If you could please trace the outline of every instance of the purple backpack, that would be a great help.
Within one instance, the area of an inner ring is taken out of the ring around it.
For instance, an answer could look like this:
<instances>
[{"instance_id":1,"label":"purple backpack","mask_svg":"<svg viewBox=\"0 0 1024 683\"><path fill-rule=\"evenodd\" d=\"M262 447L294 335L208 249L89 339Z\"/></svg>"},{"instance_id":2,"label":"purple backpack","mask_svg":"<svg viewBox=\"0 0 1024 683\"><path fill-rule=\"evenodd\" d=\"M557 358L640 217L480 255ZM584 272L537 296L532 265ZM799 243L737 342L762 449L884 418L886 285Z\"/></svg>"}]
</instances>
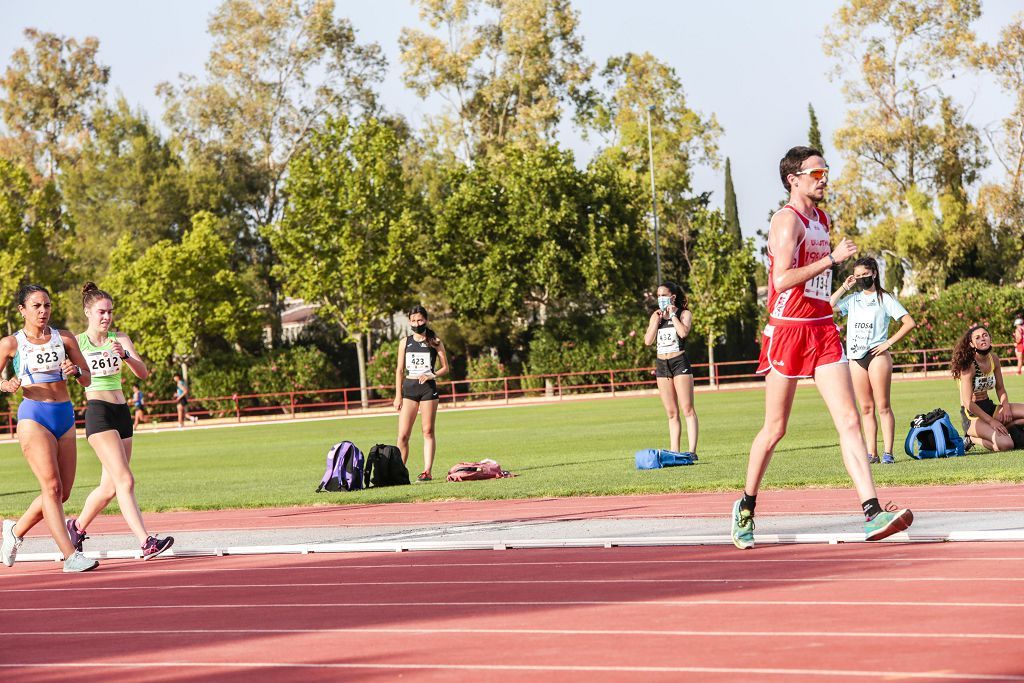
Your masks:
<instances>
[{"instance_id":1,"label":"purple backpack","mask_svg":"<svg viewBox=\"0 0 1024 683\"><path fill-rule=\"evenodd\" d=\"M351 441L343 441L332 446L327 453L327 464L325 473L321 482L315 492L323 491L358 490L363 488L364 455Z\"/></svg>"}]
</instances>

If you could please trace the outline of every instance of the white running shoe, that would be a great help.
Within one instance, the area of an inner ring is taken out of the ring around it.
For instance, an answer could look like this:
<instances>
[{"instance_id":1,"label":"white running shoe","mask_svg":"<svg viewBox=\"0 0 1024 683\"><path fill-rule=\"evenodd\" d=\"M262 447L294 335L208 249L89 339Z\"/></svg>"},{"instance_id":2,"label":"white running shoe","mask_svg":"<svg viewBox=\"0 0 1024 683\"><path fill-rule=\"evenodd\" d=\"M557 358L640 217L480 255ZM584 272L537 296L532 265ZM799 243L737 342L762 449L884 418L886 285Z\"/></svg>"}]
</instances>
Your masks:
<instances>
[{"instance_id":1,"label":"white running shoe","mask_svg":"<svg viewBox=\"0 0 1024 683\"><path fill-rule=\"evenodd\" d=\"M22 543L23 539L16 536L13 531L15 526L15 522L11 520L4 520L2 523L2 546L0 546L0 561L8 567L14 566L17 552Z\"/></svg>"},{"instance_id":2,"label":"white running shoe","mask_svg":"<svg viewBox=\"0 0 1024 683\"><path fill-rule=\"evenodd\" d=\"M83 553L76 551L64 561L63 570L64 573L75 573L91 571L99 565L98 561L87 558Z\"/></svg>"}]
</instances>

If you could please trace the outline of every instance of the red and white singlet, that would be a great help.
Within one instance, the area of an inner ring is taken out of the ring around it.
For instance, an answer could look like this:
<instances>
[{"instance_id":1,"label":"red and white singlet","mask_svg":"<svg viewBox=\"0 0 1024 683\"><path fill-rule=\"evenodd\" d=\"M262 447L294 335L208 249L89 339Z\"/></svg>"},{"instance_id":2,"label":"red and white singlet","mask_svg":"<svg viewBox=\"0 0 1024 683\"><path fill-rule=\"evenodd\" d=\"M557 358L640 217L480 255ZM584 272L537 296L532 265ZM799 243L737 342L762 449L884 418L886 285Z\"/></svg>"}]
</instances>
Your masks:
<instances>
[{"instance_id":1,"label":"red and white singlet","mask_svg":"<svg viewBox=\"0 0 1024 683\"><path fill-rule=\"evenodd\" d=\"M830 301L832 278L831 268L805 282L783 291L775 290L773 274L775 261L769 245L768 254L769 259L768 298L769 322L764 331L758 373L764 374L773 369L786 377L813 377L815 369L823 365L847 361L838 329L834 322ZM801 220L805 230L803 239L799 242L790 269L800 268L826 258L832 250L829 235L830 220L824 212L816 208L814 218L805 216L789 204L780 211L791 211Z\"/></svg>"}]
</instances>

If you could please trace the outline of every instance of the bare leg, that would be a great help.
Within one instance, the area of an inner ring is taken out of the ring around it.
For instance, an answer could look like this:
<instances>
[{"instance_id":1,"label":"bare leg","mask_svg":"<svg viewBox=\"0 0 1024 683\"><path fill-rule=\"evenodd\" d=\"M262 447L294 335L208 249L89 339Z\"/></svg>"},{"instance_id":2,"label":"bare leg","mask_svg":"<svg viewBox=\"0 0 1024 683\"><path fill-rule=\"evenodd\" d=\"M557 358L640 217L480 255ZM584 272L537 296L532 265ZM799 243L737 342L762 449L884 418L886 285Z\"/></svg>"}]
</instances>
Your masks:
<instances>
[{"instance_id":1,"label":"bare leg","mask_svg":"<svg viewBox=\"0 0 1024 683\"><path fill-rule=\"evenodd\" d=\"M424 443L424 472L429 474L432 468L435 454L436 446L434 429L436 417L436 413L439 401L435 400L423 401L420 404L421 426Z\"/></svg>"},{"instance_id":2,"label":"bare leg","mask_svg":"<svg viewBox=\"0 0 1024 683\"><path fill-rule=\"evenodd\" d=\"M848 365L844 363L836 363L816 368L815 383L831 415L840 440L840 445L844 464L855 486L861 502L877 497L869 465L866 459L866 448L860 432L860 422L854 400L854 394Z\"/></svg>"},{"instance_id":3,"label":"bare leg","mask_svg":"<svg viewBox=\"0 0 1024 683\"><path fill-rule=\"evenodd\" d=\"M25 457L40 486L41 496L30 505L29 509L15 525L12 533L22 538L42 517L64 558L70 557L75 551L71 543L65 524L63 502L67 497L62 480L62 473L69 477L68 492L73 484L76 461L74 453L75 445L73 428L61 440L70 439L65 445L62 459L58 441L45 427L31 420L22 420L18 426L18 437Z\"/></svg>"},{"instance_id":4,"label":"bare leg","mask_svg":"<svg viewBox=\"0 0 1024 683\"><path fill-rule=\"evenodd\" d=\"M967 432L975 442L980 443L987 449L994 452L999 452L1012 450L1014 446L1012 438L1008 435L999 433L987 425L981 423L980 420L972 420L970 427Z\"/></svg>"},{"instance_id":5,"label":"bare leg","mask_svg":"<svg viewBox=\"0 0 1024 683\"><path fill-rule=\"evenodd\" d=\"M401 406L398 423L397 446L401 452L403 463L407 464L408 460L409 440L419 407L418 402L408 399L404 399Z\"/></svg>"},{"instance_id":6,"label":"bare leg","mask_svg":"<svg viewBox=\"0 0 1024 683\"><path fill-rule=\"evenodd\" d=\"M185 408L181 403L177 403L177 417L179 429L184 427L185 412Z\"/></svg>"},{"instance_id":7,"label":"bare leg","mask_svg":"<svg viewBox=\"0 0 1024 683\"><path fill-rule=\"evenodd\" d=\"M77 458L75 432L71 429L57 441L57 466L62 488L61 503L68 501L76 477L77 467ZM43 498L41 494L33 500L16 525L14 531L16 535L22 536L44 519L43 508ZM41 427L48 437L53 438L50 432ZM34 421L27 424L38 426Z\"/></svg>"},{"instance_id":8,"label":"bare leg","mask_svg":"<svg viewBox=\"0 0 1024 683\"><path fill-rule=\"evenodd\" d=\"M123 517L140 544L144 544L148 537L134 492L134 478L128 464L128 456L125 452L123 441L116 430L111 430L94 434L87 439L99 458L103 469L100 486L89 495L78 522L79 529L85 530L87 526L110 501L109 493L112 486L115 493Z\"/></svg>"},{"instance_id":9,"label":"bare leg","mask_svg":"<svg viewBox=\"0 0 1024 683\"><path fill-rule=\"evenodd\" d=\"M885 453L893 453L895 434L895 419L892 411L890 398L893 367L891 355L887 352L872 362L869 367L870 383L881 428ZM869 446L873 443L869 441Z\"/></svg>"},{"instance_id":10,"label":"bare leg","mask_svg":"<svg viewBox=\"0 0 1024 683\"><path fill-rule=\"evenodd\" d=\"M784 377L772 370L766 377L765 404L765 415L764 424L752 443L749 457L744 492L749 495L756 495L775 448L785 433L791 411L796 388L797 380Z\"/></svg>"},{"instance_id":11,"label":"bare leg","mask_svg":"<svg viewBox=\"0 0 1024 683\"><path fill-rule=\"evenodd\" d=\"M669 433L670 439L670 450L679 451L681 432L681 423L680 423L676 392L671 378L657 377L656 380L659 391L659 395L663 404L668 420Z\"/></svg>"},{"instance_id":12,"label":"bare leg","mask_svg":"<svg viewBox=\"0 0 1024 683\"><path fill-rule=\"evenodd\" d=\"M852 362L849 365L849 371L859 411L864 440L868 453L878 455L877 446L877 427L875 415L875 404L869 371L865 370L858 363Z\"/></svg>"},{"instance_id":13,"label":"bare leg","mask_svg":"<svg viewBox=\"0 0 1024 683\"><path fill-rule=\"evenodd\" d=\"M680 408L687 425L688 451L693 453L697 452L699 429L698 417L694 408L694 380L692 374L674 376L673 381L675 392L679 398ZM679 451L678 446L671 450Z\"/></svg>"}]
</instances>

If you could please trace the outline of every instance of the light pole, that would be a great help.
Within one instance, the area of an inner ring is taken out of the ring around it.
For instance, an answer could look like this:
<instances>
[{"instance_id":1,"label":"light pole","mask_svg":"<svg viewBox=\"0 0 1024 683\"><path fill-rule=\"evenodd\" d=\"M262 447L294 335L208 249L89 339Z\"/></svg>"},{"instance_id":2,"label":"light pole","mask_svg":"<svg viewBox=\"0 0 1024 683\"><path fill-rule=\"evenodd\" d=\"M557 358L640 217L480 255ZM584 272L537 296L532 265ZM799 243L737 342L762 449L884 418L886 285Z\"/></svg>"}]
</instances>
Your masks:
<instances>
[{"instance_id":1,"label":"light pole","mask_svg":"<svg viewBox=\"0 0 1024 683\"><path fill-rule=\"evenodd\" d=\"M658 286L662 281L662 276L660 252L659 229L656 198L655 173L654 168L653 145L651 122L651 114L656 108L654 104L647 107L647 119L649 150L649 161L651 181L652 209L656 258L657 282Z\"/></svg>"}]
</instances>

